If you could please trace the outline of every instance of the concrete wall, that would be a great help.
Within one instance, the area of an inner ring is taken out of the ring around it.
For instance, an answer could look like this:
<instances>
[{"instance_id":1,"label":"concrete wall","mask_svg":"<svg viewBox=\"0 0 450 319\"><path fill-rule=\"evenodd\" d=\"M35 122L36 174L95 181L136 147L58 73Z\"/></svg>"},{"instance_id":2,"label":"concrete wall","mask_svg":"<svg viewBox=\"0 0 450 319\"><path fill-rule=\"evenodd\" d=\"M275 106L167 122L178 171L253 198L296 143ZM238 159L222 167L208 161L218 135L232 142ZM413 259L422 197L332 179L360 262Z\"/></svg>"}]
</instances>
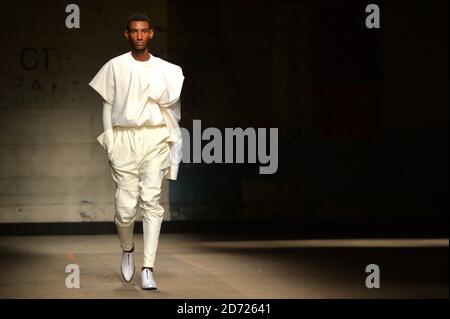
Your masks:
<instances>
[{"instance_id":1,"label":"concrete wall","mask_svg":"<svg viewBox=\"0 0 450 319\"><path fill-rule=\"evenodd\" d=\"M1 39L3 44L1 53L0 120L0 222L111 221L114 214L114 196L115 186L111 177L105 152L97 142L96 137L102 132L101 99L87 84L103 64L111 58L129 50L128 44L122 34L127 16L135 12L144 12L154 20L157 35L150 51L156 55L167 59L168 49L168 5L166 0L154 1L129 1L125 2L103 1L77 1L81 11L81 29L65 29L65 3L56 1L42 1L30 3L16 2L2 3ZM167 211L165 218L170 219L168 196L168 185L167 180L164 184L162 202Z\"/></svg>"},{"instance_id":2,"label":"concrete wall","mask_svg":"<svg viewBox=\"0 0 450 319\"><path fill-rule=\"evenodd\" d=\"M445 220L448 210L448 101L448 2L434 1L424 4L418 1L379 1L381 12L381 30L370 30L364 27L366 1L242 1L174 1L177 9L170 16L177 21L177 56L190 76L186 83L182 124L190 128L193 119L201 119L204 127L278 127L280 131L279 142L279 171L273 176L258 176L256 166L186 164L182 166L180 180L170 189L175 219L212 219L267 218L323 221L332 220L392 220L439 221Z\"/></svg>"},{"instance_id":3,"label":"concrete wall","mask_svg":"<svg viewBox=\"0 0 450 319\"><path fill-rule=\"evenodd\" d=\"M99 97L86 85L100 66L109 59L128 50L127 43L121 37L124 19L133 12L144 11L155 20L157 35L151 51L182 66L186 77L183 90L181 126L190 129L194 119L202 120L202 127L279 128L279 167L276 175L258 175L258 165L196 164L181 163L178 182L165 183L163 201L168 210L167 219L188 220L257 219L261 218L313 220L319 222L330 220L352 221L412 219L440 223L448 214L448 1L434 1L424 4L418 1L380 1L382 30L364 29L365 2L358 0L342 2L330 1L204 1L168 0L159 2L135 1L128 2L80 1L82 24L80 30L66 30L63 25L64 5L40 1L39 6L10 3L2 12L12 12L1 23L2 46L1 73L0 222L81 221L112 220L114 186L108 170L106 155L94 139L101 131L101 108ZM35 52L27 51L25 66L32 65L37 55L39 63L35 69L27 70L21 65L20 56L24 48L34 48Z\"/></svg>"}]
</instances>

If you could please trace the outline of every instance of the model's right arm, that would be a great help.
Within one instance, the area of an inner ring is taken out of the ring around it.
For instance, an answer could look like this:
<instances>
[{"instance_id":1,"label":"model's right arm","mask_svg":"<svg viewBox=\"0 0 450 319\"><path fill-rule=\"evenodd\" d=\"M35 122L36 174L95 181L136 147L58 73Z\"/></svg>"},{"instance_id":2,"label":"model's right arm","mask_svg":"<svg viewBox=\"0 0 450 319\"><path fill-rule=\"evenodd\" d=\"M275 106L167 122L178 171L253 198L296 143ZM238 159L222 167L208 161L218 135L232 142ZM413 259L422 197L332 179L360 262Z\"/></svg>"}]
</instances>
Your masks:
<instances>
[{"instance_id":1,"label":"model's right arm","mask_svg":"<svg viewBox=\"0 0 450 319\"><path fill-rule=\"evenodd\" d=\"M114 136L112 124L112 105L105 100L103 98L103 126L104 130L103 131L97 138L98 141L108 153L108 157L110 157L114 143Z\"/></svg>"},{"instance_id":2,"label":"model's right arm","mask_svg":"<svg viewBox=\"0 0 450 319\"><path fill-rule=\"evenodd\" d=\"M112 129L112 105L105 100L103 100L103 125L104 131L107 131L108 129Z\"/></svg>"}]
</instances>

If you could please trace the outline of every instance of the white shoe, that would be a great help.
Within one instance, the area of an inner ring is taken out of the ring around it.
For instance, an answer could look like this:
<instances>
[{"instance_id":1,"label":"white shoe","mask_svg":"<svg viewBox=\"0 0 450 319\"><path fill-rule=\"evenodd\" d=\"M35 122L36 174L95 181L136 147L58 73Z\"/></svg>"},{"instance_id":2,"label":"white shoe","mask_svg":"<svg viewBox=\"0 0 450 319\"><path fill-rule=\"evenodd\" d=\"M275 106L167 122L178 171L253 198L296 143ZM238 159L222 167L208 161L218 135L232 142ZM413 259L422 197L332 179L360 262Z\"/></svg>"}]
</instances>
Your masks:
<instances>
[{"instance_id":1,"label":"white shoe","mask_svg":"<svg viewBox=\"0 0 450 319\"><path fill-rule=\"evenodd\" d=\"M127 252L123 251L121 265L121 270L123 277L126 282L130 282L133 277L135 272L134 259L134 247L131 252Z\"/></svg>"},{"instance_id":2,"label":"white shoe","mask_svg":"<svg viewBox=\"0 0 450 319\"><path fill-rule=\"evenodd\" d=\"M153 273L150 269L146 268L142 270L141 275L142 289L147 290L153 290L157 289L157 287L156 282L155 282L153 277Z\"/></svg>"}]
</instances>

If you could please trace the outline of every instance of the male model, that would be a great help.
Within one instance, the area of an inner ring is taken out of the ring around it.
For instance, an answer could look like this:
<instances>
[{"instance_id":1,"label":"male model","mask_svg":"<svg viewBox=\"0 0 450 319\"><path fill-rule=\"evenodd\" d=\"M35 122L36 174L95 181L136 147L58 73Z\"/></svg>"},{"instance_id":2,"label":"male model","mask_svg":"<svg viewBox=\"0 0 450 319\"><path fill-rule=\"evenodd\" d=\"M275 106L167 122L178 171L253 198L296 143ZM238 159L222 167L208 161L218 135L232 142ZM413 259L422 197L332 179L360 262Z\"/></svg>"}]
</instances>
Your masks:
<instances>
[{"instance_id":1,"label":"male model","mask_svg":"<svg viewBox=\"0 0 450 319\"><path fill-rule=\"evenodd\" d=\"M178 125L180 118L180 98L184 77L181 67L166 61L149 53L148 44L155 34L150 21L146 15L138 13L129 17L124 35L131 45L131 50L108 61L88 84L103 97L103 123L104 131L96 138L107 152L112 175L117 187L115 195L115 222L122 251L121 271L125 281L131 281L135 272L133 230L138 206L143 213L143 230L144 248L141 273L142 289L157 289L153 274L153 270L164 209L159 203L163 178L176 180L181 156L181 133Z\"/></svg>"}]
</instances>

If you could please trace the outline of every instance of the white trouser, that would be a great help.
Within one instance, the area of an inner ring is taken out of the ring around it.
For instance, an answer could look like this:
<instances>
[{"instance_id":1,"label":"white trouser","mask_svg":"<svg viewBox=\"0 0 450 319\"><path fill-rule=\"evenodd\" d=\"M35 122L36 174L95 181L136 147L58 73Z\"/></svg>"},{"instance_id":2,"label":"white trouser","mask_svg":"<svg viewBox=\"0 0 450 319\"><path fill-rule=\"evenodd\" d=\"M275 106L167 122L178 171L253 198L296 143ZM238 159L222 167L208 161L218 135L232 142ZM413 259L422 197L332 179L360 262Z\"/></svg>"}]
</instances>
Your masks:
<instances>
[{"instance_id":1,"label":"white trouser","mask_svg":"<svg viewBox=\"0 0 450 319\"><path fill-rule=\"evenodd\" d=\"M134 224L138 207L140 207L143 215L143 229L144 249L142 267L153 267L154 265L161 225L165 209L159 203L161 192L161 184L170 166L170 155L169 132L166 126L141 126L139 127L114 127L114 140L111 152L108 154L112 176L117 186L115 196L115 215L114 220L118 232L120 244L123 250L130 250L134 247L133 234Z\"/></svg>"}]
</instances>

